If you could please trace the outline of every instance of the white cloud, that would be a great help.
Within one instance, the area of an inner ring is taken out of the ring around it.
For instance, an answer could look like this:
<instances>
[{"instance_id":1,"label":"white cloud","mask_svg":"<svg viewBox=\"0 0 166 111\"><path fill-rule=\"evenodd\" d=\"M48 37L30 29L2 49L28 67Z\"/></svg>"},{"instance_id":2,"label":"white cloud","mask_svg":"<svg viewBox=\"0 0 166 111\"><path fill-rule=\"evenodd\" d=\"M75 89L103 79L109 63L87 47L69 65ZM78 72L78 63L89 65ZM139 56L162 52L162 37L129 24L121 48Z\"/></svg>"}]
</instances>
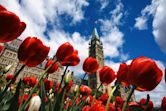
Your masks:
<instances>
[{"instance_id":1,"label":"white cloud","mask_svg":"<svg viewBox=\"0 0 166 111\"><path fill-rule=\"evenodd\" d=\"M156 42L160 47L162 51L166 53L166 46L165 48L166 40L166 36L165 38L166 32L166 20L165 22L166 16L166 12L165 14L166 6L166 1L164 0L152 0L151 4L146 6L141 12L141 16L135 19L136 20L135 27L139 29L140 30L148 29L147 28L147 22L149 17L152 16L153 18L152 25L154 38Z\"/></svg>"},{"instance_id":2,"label":"white cloud","mask_svg":"<svg viewBox=\"0 0 166 111\"><path fill-rule=\"evenodd\" d=\"M106 8L109 4L109 0L98 0L96 1L100 2L101 6L100 9L101 11Z\"/></svg>"},{"instance_id":3,"label":"white cloud","mask_svg":"<svg viewBox=\"0 0 166 111\"><path fill-rule=\"evenodd\" d=\"M148 19L150 15L154 15L155 11L156 13L156 8L158 7L159 3L161 0L152 0L150 5L147 5L141 12L141 16L136 18L135 19L136 22L135 23L134 27L138 29L139 30L147 30L148 29L147 24Z\"/></svg>"},{"instance_id":4,"label":"white cloud","mask_svg":"<svg viewBox=\"0 0 166 111\"><path fill-rule=\"evenodd\" d=\"M166 6L166 2L165 0L161 0L161 1L158 7L157 8L156 12L154 16L153 25L153 33L155 40L160 47L161 47L162 51L166 53L166 46L165 48L166 40L166 35L165 37L166 33L166 12L165 14Z\"/></svg>"},{"instance_id":5,"label":"white cloud","mask_svg":"<svg viewBox=\"0 0 166 111\"><path fill-rule=\"evenodd\" d=\"M136 22L134 26L136 28L140 30L146 30L147 28L147 18L142 17L138 17L134 20L136 20Z\"/></svg>"},{"instance_id":6,"label":"white cloud","mask_svg":"<svg viewBox=\"0 0 166 111\"><path fill-rule=\"evenodd\" d=\"M123 7L124 7L122 3L118 0L117 4L116 5L115 9L110 12L110 19L109 17L106 19L99 19L98 22L101 23L101 27L100 28L102 32L102 36L101 40L102 40L104 44L103 43L104 47L104 52L105 56L116 57L120 56L122 54L120 50L120 49L122 46L124 42L123 38L124 36L124 34L120 31L118 27L123 23L121 22L124 15L123 12L124 12Z\"/></svg>"}]
</instances>

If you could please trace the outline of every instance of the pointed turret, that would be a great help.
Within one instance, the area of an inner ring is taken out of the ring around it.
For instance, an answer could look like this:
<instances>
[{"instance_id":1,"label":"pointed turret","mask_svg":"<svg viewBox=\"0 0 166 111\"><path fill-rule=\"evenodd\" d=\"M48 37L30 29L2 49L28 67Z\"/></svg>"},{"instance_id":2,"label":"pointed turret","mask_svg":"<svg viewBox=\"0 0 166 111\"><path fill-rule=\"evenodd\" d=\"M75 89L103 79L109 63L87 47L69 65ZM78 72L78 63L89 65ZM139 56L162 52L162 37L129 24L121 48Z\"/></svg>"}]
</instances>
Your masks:
<instances>
[{"instance_id":1,"label":"pointed turret","mask_svg":"<svg viewBox=\"0 0 166 111\"><path fill-rule=\"evenodd\" d=\"M95 39L99 39L99 36L96 28L94 28L92 34L92 39L97 38Z\"/></svg>"}]
</instances>

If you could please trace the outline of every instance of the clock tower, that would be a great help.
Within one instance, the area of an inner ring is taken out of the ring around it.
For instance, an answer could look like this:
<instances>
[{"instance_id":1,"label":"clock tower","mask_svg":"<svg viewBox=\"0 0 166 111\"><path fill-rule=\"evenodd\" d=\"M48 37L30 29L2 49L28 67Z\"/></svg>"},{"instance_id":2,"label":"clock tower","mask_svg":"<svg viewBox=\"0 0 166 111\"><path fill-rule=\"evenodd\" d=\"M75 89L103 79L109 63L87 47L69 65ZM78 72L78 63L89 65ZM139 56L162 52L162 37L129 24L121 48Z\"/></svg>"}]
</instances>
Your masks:
<instances>
[{"instance_id":1,"label":"clock tower","mask_svg":"<svg viewBox=\"0 0 166 111\"><path fill-rule=\"evenodd\" d=\"M97 58L95 59L97 60L99 64L99 68L102 68L100 67L104 66L104 59L103 46L102 42L101 42L96 28L95 27L92 33L91 39L89 43L89 57ZM91 75L89 75L88 80L89 85L92 89L96 89L100 84L99 76L98 71L97 72Z\"/></svg>"}]
</instances>

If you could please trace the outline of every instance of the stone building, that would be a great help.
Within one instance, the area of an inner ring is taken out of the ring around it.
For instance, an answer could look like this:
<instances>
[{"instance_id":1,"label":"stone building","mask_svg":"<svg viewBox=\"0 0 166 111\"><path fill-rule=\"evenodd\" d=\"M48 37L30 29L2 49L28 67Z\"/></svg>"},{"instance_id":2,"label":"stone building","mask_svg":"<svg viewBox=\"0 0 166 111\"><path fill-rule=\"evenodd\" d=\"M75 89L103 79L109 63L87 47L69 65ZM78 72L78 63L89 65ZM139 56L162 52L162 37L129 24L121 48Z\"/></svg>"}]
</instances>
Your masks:
<instances>
[{"instance_id":1,"label":"stone building","mask_svg":"<svg viewBox=\"0 0 166 111\"><path fill-rule=\"evenodd\" d=\"M0 53L0 67L4 67L10 64L12 64L12 68L8 71L8 73L13 74L20 69L22 65L19 61L17 57L17 53L18 49L22 42L22 40L18 39L16 39L12 41L4 44L0 44L1 48ZM27 67L27 66L22 70L24 71L21 71L17 79L24 78L22 77L29 76L33 76L39 78L42 73L44 72L45 66L46 63L49 57L47 57L42 63L35 67ZM63 71L63 67L61 66L59 66L59 69L55 72L53 74L49 74L49 79L54 81L59 82L61 78L61 75Z\"/></svg>"}]
</instances>

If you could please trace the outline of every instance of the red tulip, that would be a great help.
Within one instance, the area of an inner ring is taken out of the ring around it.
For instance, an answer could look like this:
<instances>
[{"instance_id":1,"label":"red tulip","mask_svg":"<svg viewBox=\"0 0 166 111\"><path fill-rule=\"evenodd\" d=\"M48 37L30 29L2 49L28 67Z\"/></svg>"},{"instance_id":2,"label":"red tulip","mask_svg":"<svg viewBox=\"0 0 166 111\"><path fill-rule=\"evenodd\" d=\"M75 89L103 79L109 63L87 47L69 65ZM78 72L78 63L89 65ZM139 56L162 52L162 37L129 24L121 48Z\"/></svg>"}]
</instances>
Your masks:
<instances>
[{"instance_id":1,"label":"red tulip","mask_svg":"<svg viewBox=\"0 0 166 111\"><path fill-rule=\"evenodd\" d=\"M115 99L115 106L118 107L122 108L124 103L124 99L121 97L117 96Z\"/></svg>"},{"instance_id":2,"label":"red tulip","mask_svg":"<svg viewBox=\"0 0 166 111\"><path fill-rule=\"evenodd\" d=\"M24 77L23 79L23 83L32 87L36 85L35 84L37 83L37 78L35 77Z\"/></svg>"},{"instance_id":3,"label":"red tulip","mask_svg":"<svg viewBox=\"0 0 166 111\"><path fill-rule=\"evenodd\" d=\"M130 68L129 72L127 76L128 80L130 83L131 84L136 86L137 88L137 90L142 91L150 91L154 89L160 82L162 78L162 72L158 67L155 62L151 59L146 57L141 57L134 59L131 64L130 67Z\"/></svg>"},{"instance_id":4,"label":"red tulip","mask_svg":"<svg viewBox=\"0 0 166 111\"><path fill-rule=\"evenodd\" d=\"M90 110L91 111L106 111L105 106L101 104L101 101L95 101Z\"/></svg>"},{"instance_id":5,"label":"red tulip","mask_svg":"<svg viewBox=\"0 0 166 111\"><path fill-rule=\"evenodd\" d=\"M7 74L6 76L6 80L9 81L13 79L14 77L14 75L12 74Z\"/></svg>"},{"instance_id":6,"label":"red tulip","mask_svg":"<svg viewBox=\"0 0 166 111\"><path fill-rule=\"evenodd\" d=\"M83 85L81 86L80 87L80 94L85 95L90 95L92 91L88 86Z\"/></svg>"},{"instance_id":7,"label":"red tulip","mask_svg":"<svg viewBox=\"0 0 166 111\"><path fill-rule=\"evenodd\" d=\"M63 66L75 66L79 64L80 60L80 58L78 56L78 52L79 51L75 50L72 55L70 55L66 57L65 58L61 63Z\"/></svg>"},{"instance_id":8,"label":"red tulip","mask_svg":"<svg viewBox=\"0 0 166 111\"><path fill-rule=\"evenodd\" d=\"M23 83L27 85L29 85L30 77L24 77L23 79Z\"/></svg>"},{"instance_id":9,"label":"red tulip","mask_svg":"<svg viewBox=\"0 0 166 111\"><path fill-rule=\"evenodd\" d=\"M101 82L107 85L111 83L115 78L116 77L115 73L111 68L107 66L103 66L99 71L99 75L100 79Z\"/></svg>"},{"instance_id":10,"label":"red tulip","mask_svg":"<svg viewBox=\"0 0 166 111\"><path fill-rule=\"evenodd\" d=\"M70 79L69 83L68 83L66 88L67 92L69 92L73 84L73 81L71 80Z\"/></svg>"},{"instance_id":11,"label":"red tulip","mask_svg":"<svg viewBox=\"0 0 166 111\"><path fill-rule=\"evenodd\" d=\"M1 5L0 6L0 42L4 43L7 42L11 41L15 39L19 36L20 36L23 31L25 30L26 26L26 24L25 23L20 21L19 17L15 14L7 10Z\"/></svg>"},{"instance_id":12,"label":"red tulip","mask_svg":"<svg viewBox=\"0 0 166 111\"><path fill-rule=\"evenodd\" d=\"M163 96L161 107L161 111L166 111L166 95L164 98Z\"/></svg>"},{"instance_id":13,"label":"red tulip","mask_svg":"<svg viewBox=\"0 0 166 111\"><path fill-rule=\"evenodd\" d=\"M72 45L68 42L67 42L63 44L58 48L58 49L56 53L56 56L57 60L62 61L68 56L72 55L74 51L74 49Z\"/></svg>"},{"instance_id":14,"label":"red tulip","mask_svg":"<svg viewBox=\"0 0 166 111\"><path fill-rule=\"evenodd\" d=\"M84 96L83 95L82 100L87 102L85 103L91 105L94 99L95 101L95 98L91 95L87 95L89 96Z\"/></svg>"},{"instance_id":15,"label":"red tulip","mask_svg":"<svg viewBox=\"0 0 166 111\"><path fill-rule=\"evenodd\" d=\"M88 74L92 74L96 72L99 66L99 65L96 59L92 57L87 57L89 58L86 58L83 64L83 70Z\"/></svg>"},{"instance_id":16,"label":"red tulip","mask_svg":"<svg viewBox=\"0 0 166 111\"><path fill-rule=\"evenodd\" d=\"M106 93L105 93L101 95L99 99L101 102L102 100L102 104L105 105L106 105L107 101L109 97L110 96Z\"/></svg>"},{"instance_id":17,"label":"red tulip","mask_svg":"<svg viewBox=\"0 0 166 111\"><path fill-rule=\"evenodd\" d=\"M91 109L89 105L87 105L83 107L82 110L83 111L90 111L90 109Z\"/></svg>"},{"instance_id":18,"label":"red tulip","mask_svg":"<svg viewBox=\"0 0 166 111\"><path fill-rule=\"evenodd\" d=\"M37 82L37 81L36 77L30 77L29 86L34 87Z\"/></svg>"},{"instance_id":19,"label":"red tulip","mask_svg":"<svg viewBox=\"0 0 166 111\"><path fill-rule=\"evenodd\" d=\"M57 91L59 90L59 93L61 93L62 92L62 88L60 88L60 83L57 82L54 89L54 93L57 93ZM60 89L59 88L60 88Z\"/></svg>"},{"instance_id":20,"label":"red tulip","mask_svg":"<svg viewBox=\"0 0 166 111\"><path fill-rule=\"evenodd\" d=\"M45 79L44 82L45 86L45 90L50 90L53 86L53 81L51 81L47 79Z\"/></svg>"},{"instance_id":21,"label":"red tulip","mask_svg":"<svg viewBox=\"0 0 166 111\"><path fill-rule=\"evenodd\" d=\"M23 102L27 101L29 95L27 94L23 94L25 95L20 96L18 102L18 106L20 106L20 104L25 103Z\"/></svg>"},{"instance_id":22,"label":"red tulip","mask_svg":"<svg viewBox=\"0 0 166 111\"><path fill-rule=\"evenodd\" d=\"M139 103L140 103L140 104L145 111L152 111L153 107L154 106L152 101L149 101L147 104L147 99L143 98L142 98Z\"/></svg>"},{"instance_id":23,"label":"red tulip","mask_svg":"<svg viewBox=\"0 0 166 111\"><path fill-rule=\"evenodd\" d=\"M129 84L127 76L129 70L129 66L125 63L121 63L119 69L117 73L117 81L121 83L121 84L125 86L129 86Z\"/></svg>"},{"instance_id":24,"label":"red tulip","mask_svg":"<svg viewBox=\"0 0 166 111\"><path fill-rule=\"evenodd\" d=\"M29 38L26 38L20 46L18 52L18 57L19 61L26 65L30 67L34 67L44 61L47 56L49 52L50 48L44 45L43 44L40 40L35 37L31 38L32 37L27 37Z\"/></svg>"},{"instance_id":25,"label":"red tulip","mask_svg":"<svg viewBox=\"0 0 166 111\"><path fill-rule=\"evenodd\" d=\"M52 66L51 66L47 72L48 73L52 73L58 70L58 62L57 62ZM45 70L46 69L51 65L53 64L53 60L49 59L46 64L45 66Z\"/></svg>"},{"instance_id":26,"label":"red tulip","mask_svg":"<svg viewBox=\"0 0 166 111\"><path fill-rule=\"evenodd\" d=\"M107 111L116 111L115 108L115 106L111 103L110 102L108 108L109 110Z\"/></svg>"}]
</instances>

